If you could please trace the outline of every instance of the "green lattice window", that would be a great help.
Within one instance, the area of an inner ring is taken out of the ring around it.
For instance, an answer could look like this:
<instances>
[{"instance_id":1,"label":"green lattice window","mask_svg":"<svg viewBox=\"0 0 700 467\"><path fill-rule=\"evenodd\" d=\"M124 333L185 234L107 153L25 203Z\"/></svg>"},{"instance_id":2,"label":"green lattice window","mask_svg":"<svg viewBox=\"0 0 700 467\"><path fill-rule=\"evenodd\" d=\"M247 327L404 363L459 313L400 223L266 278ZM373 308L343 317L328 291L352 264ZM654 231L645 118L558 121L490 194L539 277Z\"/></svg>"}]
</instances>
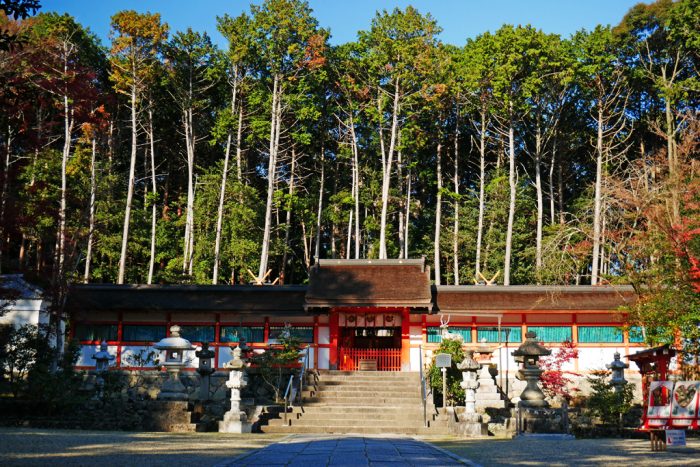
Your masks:
<instances>
[{"instance_id":1,"label":"green lattice window","mask_svg":"<svg viewBox=\"0 0 700 467\"><path fill-rule=\"evenodd\" d=\"M629 330L629 342L632 343L643 343L644 341L644 335L643 330L641 326L632 326Z\"/></svg>"},{"instance_id":2,"label":"green lattice window","mask_svg":"<svg viewBox=\"0 0 700 467\"><path fill-rule=\"evenodd\" d=\"M215 336L215 326L200 325L202 326L190 325L182 325L181 328L181 336L191 342L200 342L198 343L207 342L209 343L214 342Z\"/></svg>"},{"instance_id":3,"label":"green lattice window","mask_svg":"<svg viewBox=\"0 0 700 467\"><path fill-rule=\"evenodd\" d=\"M540 342L544 342L559 343L572 340L572 328L569 326L528 326L528 331L532 331L536 333L536 339Z\"/></svg>"},{"instance_id":4,"label":"green lattice window","mask_svg":"<svg viewBox=\"0 0 700 467\"><path fill-rule=\"evenodd\" d=\"M450 326L448 329L449 332L459 334L463 337L463 342L467 343L471 343L471 327ZM427 327L427 343L438 343L442 342L441 329L440 327Z\"/></svg>"},{"instance_id":5,"label":"green lattice window","mask_svg":"<svg viewBox=\"0 0 700 467\"><path fill-rule=\"evenodd\" d=\"M505 344L506 340L510 343L518 343L522 342L522 331L520 326L514 326L510 327L500 327L500 340L499 337L498 327L477 327L477 338L478 342L496 343L500 342Z\"/></svg>"},{"instance_id":6,"label":"green lattice window","mask_svg":"<svg viewBox=\"0 0 700 467\"><path fill-rule=\"evenodd\" d=\"M578 343L623 343L623 335L620 329L614 326L578 326Z\"/></svg>"},{"instance_id":7,"label":"green lattice window","mask_svg":"<svg viewBox=\"0 0 700 467\"><path fill-rule=\"evenodd\" d=\"M123 325L123 341L132 342L156 342L167 336L166 335L166 325Z\"/></svg>"},{"instance_id":8,"label":"green lattice window","mask_svg":"<svg viewBox=\"0 0 700 467\"><path fill-rule=\"evenodd\" d=\"M74 335L75 339L82 341L116 341L118 336L118 326L115 324L77 324Z\"/></svg>"},{"instance_id":9,"label":"green lattice window","mask_svg":"<svg viewBox=\"0 0 700 467\"><path fill-rule=\"evenodd\" d=\"M260 326L248 327L250 326L222 326L220 333L220 342L226 343L229 342L239 342L240 338L244 338L247 343L264 343L264 327Z\"/></svg>"}]
</instances>

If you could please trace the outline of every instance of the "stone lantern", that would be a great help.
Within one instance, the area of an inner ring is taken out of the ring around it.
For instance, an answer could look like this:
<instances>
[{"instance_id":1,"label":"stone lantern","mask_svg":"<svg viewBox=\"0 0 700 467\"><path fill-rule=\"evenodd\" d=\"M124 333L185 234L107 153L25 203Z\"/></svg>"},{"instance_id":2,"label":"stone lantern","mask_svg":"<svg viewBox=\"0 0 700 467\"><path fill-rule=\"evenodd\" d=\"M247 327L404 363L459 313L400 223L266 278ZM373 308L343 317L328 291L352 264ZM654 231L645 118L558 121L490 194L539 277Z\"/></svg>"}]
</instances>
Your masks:
<instances>
[{"instance_id":1,"label":"stone lantern","mask_svg":"<svg viewBox=\"0 0 700 467\"><path fill-rule=\"evenodd\" d=\"M92 356L96 363L95 371L98 373L102 373L108 370L110 362L116 358L108 352L108 345L106 341L102 341L100 345L100 350Z\"/></svg>"},{"instance_id":2,"label":"stone lantern","mask_svg":"<svg viewBox=\"0 0 700 467\"><path fill-rule=\"evenodd\" d=\"M180 382L179 375L180 370L185 364L184 356L186 350L193 350L194 348L190 342L180 336L181 326L173 325L170 329L170 336L162 339L153 347L166 352L164 365L169 373L169 379L163 383L158 399L163 400L187 400L187 396L185 386Z\"/></svg>"},{"instance_id":3,"label":"stone lantern","mask_svg":"<svg viewBox=\"0 0 700 467\"><path fill-rule=\"evenodd\" d=\"M215 352L209 348L209 342L203 342L201 349L195 352L195 356L198 357L199 361L198 367L196 371L200 374L201 378L200 391L200 399L205 400L209 399L210 381L210 376L214 371L212 360L215 356Z\"/></svg>"},{"instance_id":4,"label":"stone lantern","mask_svg":"<svg viewBox=\"0 0 700 467\"><path fill-rule=\"evenodd\" d=\"M92 356L96 363L95 372L96 370L97 375L95 379L95 385L97 390L94 396L95 399L99 399L103 396L103 392L105 384L103 374L108 371L110 362L116 358L108 352L108 345L106 341L102 341L100 345L100 350Z\"/></svg>"},{"instance_id":5,"label":"stone lantern","mask_svg":"<svg viewBox=\"0 0 700 467\"><path fill-rule=\"evenodd\" d=\"M551 350L545 348L537 342L535 333L531 331L526 333L526 341L516 350L511 354L523 365L518 373L519 379L525 380L527 385L520 397L522 406L535 408L548 407L548 403L545 400L545 396L538 385L539 377L543 371L538 367L537 362L541 356L547 356L551 354Z\"/></svg>"},{"instance_id":6,"label":"stone lantern","mask_svg":"<svg viewBox=\"0 0 700 467\"><path fill-rule=\"evenodd\" d=\"M248 421L246 412L242 408L242 404L241 391L247 386L248 382L245 372L245 363L242 358L242 351L240 347L237 347L232 350L232 360L223 365L230 370L228 381L224 384L231 390L230 401L231 407L229 411L224 414L223 420L219 422L219 431L231 433L250 433L253 425Z\"/></svg>"},{"instance_id":7,"label":"stone lantern","mask_svg":"<svg viewBox=\"0 0 700 467\"><path fill-rule=\"evenodd\" d=\"M464 360L457 364L457 368L462 371L463 381L459 384L465 391L465 414L476 414L476 390L479 386L479 382L477 380L477 371L480 369L481 365L473 358L474 352L473 350L466 350Z\"/></svg>"},{"instance_id":8,"label":"stone lantern","mask_svg":"<svg viewBox=\"0 0 700 467\"><path fill-rule=\"evenodd\" d=\"M621 357L619 352L614 352L614 360L610 364L606 364L607 369L611 370L612 374L610 383L614 387L616 392L620 392L624 386L627 382L624 376L624 370L629 368L629 364L627 364L621 361L620 358Z\"/></svg>"}]
</instances>

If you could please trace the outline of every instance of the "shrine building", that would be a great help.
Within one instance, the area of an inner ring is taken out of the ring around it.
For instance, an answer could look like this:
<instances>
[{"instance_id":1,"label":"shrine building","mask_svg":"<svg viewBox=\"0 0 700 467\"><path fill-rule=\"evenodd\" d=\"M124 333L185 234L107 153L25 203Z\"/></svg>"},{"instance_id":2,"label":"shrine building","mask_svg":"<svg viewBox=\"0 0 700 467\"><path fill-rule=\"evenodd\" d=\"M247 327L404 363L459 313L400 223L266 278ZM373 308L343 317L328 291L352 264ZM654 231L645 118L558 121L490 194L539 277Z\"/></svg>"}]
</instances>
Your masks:
<instances>
[{"instance_id":1,"label":"shrine building","mask_svg":"<svg viewBox=\"0 0 700 467\"><path fill-rule=\"evenodd\" d=\"M616 351L625 356L644 348L641 329L624 330L626 317L619 307L635 302L636 296L631 286L547 286L431 285L430 270L423 260L321 260L311 268L309 286L289 285L74 285L70 291L66 307L73 318L70 328L71 337L80 341L81 351L78 367L88 369L94 366L93 356L102 340L108 341L110 353L116 356L116 367L127 369L147 368L151 365L146 357L155 342L166 336L171 325L181 325L183 337L197 345L207 341L216 353L215 366L220 369L231 357L230 349L243 340L251 347L260 351L276 343L286 324L290 324L295 335L310 348L310 367L320 369L358 370L361 362L373 362L371 368L380 371L419 371L422 356L429 359L441 340L440 324L449 320L449 331L463 336L465 348L490 348L492 363L512 374L518 368L510 353L523 342L527 331L534 331L546 347L555 348L567 341L575 342L580 354L569 369L581 373L602 368L611 361ZM198 363L193 351L188 366L194 370Z\"/></svg>"}]
</instances>

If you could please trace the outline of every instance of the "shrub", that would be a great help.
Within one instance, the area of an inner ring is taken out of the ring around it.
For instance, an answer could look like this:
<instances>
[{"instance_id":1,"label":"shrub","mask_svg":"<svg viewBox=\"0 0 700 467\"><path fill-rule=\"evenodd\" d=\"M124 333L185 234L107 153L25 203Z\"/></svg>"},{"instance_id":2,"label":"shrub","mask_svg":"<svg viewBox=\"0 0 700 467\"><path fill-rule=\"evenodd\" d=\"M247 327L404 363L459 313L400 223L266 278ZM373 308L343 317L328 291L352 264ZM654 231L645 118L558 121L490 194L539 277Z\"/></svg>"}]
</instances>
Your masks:
<instances>
[{"instance_id":1,"label":"shrub","mask_svg":"<svg viewBox=\"0 0 700 467\"><path fill-rule=\"evenodd\" d=\"M259 368L260 374L264 382L274 393L275 401L280 401L280 395L286 388L288 381L288 370L289 365L298 363L299 359L301 344L300 340L292 334L291 329L286 329L280 335L279 340L280 344L279 347L270 347L264 353L258 354L252 354L251 363Z\"/></svg>"},{"instance_id":2,"label":"shrub","mask_svg":"<svg viewBox=\"0 0 700 467\"><path fill-rule=\"evenodd\" d=\"M591 415L597 417L605 423L610 424L620 425L622 420L622 416L631 409L634 396L634 384L628 382L622 388L620 392L616 391L608 381L611 372L607 370L595 370L587 379L591 387L591 394L587 401L588 409Z\"/></svg>"},{"instance_id":3,"label":"shrub","mask_svg":"<svg viewBox=\"0 0 700 467\"><path fill-rule=\"evenodd\" d=\"M447 379L447 401L453 405L460 405L464 403L464 391L459 385L462 380L462 376L461 372L456 365L461 362L464 358L461 342L449 339L443 339L435 354L444 353L450 354L452 358L451 367L447 369L446 375ZM442 373L441 368L437 367L434 360L428 371L429 383L437 397L434 398L436 402L442 400Z\"/></svg>"}]
</instances>

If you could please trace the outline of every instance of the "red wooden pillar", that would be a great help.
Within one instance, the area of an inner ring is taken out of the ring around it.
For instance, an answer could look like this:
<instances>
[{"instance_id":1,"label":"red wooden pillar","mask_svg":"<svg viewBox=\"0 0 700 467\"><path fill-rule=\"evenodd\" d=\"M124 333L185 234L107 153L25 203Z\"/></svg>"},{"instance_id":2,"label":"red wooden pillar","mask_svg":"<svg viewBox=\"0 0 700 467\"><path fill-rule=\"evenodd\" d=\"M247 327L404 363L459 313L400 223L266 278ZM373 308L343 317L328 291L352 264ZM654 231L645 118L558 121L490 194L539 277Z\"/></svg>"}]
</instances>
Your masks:
<instances>
[{"instance_id":1,"label":"red wooden pillar","mask_svg":"<svg viewBox=\"0 0 700 467\"><path fill-rule=\"evenodd\" d=\"M123 334L123 312L120 311L118 314L117 341L118 341L117 345L116 366L117 368L121 367L122 348Z\"/></svg>"},{"instance_id":2,"label":"red wooden pillar","mask_svg":"<svg viewBox=\"0 0 700 467\"><path fill-rule=\"evenodd\" d=\"M331 309L329 313L329 342L330 346L329 351L329 368L332 370L338 370L338 348L339 326L339 315L336 309Z\"/></svg>"},{"instance_id":3,"label":"red wooden pillar","mask_svg":"<svg viewBox=\"0 0 700 467\"><path fill-rule=\"evenodd\" d=\"M410 371L410 314L408 308L404 308L402 311L402 330L401 343L402 341L401 350L401 367L402 371Z\"/></svg>"},{"instance_id":4,"label":"red wooden pillar","mask_svg":"<svg viewBox=\"0 0 700 467\"><path fill-rule=\"evenodd\" d=\"M214 359L214 363L213 367L214 369L218 368L219 357L220 349L220 333L221 327L220 320L221 322L221 317L220 313L215 313L215 325L214 348L215 354Z\"/></svg>"},{"instance_id":5,"label":"red wooden pillar","mask_svg":"<svg viewBox=\"0 0 700 467\"><path fill-rule=\"evenodd\" d=\"M318 364L319 350L318 346L319 342L319 319L318 315L315 315L313 321L313 341L314 363L314 369L318 369Z\"/></svg>"}]
</instances>

